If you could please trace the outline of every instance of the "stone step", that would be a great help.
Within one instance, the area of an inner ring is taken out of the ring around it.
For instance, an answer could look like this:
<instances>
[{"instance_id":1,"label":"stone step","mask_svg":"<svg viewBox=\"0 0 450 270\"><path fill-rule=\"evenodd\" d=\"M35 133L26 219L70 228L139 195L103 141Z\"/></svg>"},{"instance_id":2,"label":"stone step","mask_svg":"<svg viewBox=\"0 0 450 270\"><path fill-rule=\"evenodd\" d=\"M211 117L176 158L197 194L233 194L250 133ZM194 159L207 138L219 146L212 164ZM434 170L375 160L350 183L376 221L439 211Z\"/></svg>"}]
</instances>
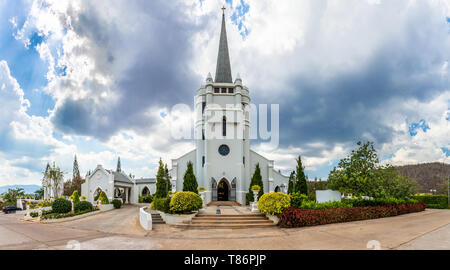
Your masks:
<instances>
[{"instance_id":1,"label":"stone step","mask_svg":"<svg viewBox=\"0 0 450 270\"><path fill-rule=\"evenodd\" d=\"M276 225L272 222L271 224L267 223L261 224L181 224L173 225L174 227L188 229L239 229L260 228L268 228L273 227Z\"/></svg>"},{"instance_id":2,"label":"stone step","mask_svg":"<svg viewBox=\"0 0 450 270\"><path fill-rule=\"evenodd\" d=\"M152 218L152 224L165 224L165 221L161 218L160 214L151 214Z\"/></svg>"},{"instance_id":3,"label":"stone step","mask_svg":"<svg viewBox=\"0 0 450 270\"><path fill-rule=\"evenodd\" d=\"M268 220L231 220L225 221L203 220L193 220L192 219L191 224L217 224L215 225L222 224L231 224L229 225L238 224L274 224L272 221Z\"/></svg>"},{"instance_id":4,"label":"stone step","mask_svg":"<svg viewBox=\"0 0 450 270\"><path fill-rule=\"evenodd\" d=\"M202 220L221 221L239 221L246 220L251 221L268 220L267 218L263 217L240 217L232 218L216 217L212 218L202 217L194 217L193 220Z\"/></svg>"},{"instance_id":5,"label":"stone step","mask_svg":"<svg viewBox=\"0 0 450 270\"><path fill-rule=\"evenodd\" d=\"M261 217L265 218L265 215L257 214L252 214L234 215L225 215L219 214L221 215L213 214L197 214L196 217L215 218L219 217L224 218L247 218Z\"/></svg>"}]
</instances>

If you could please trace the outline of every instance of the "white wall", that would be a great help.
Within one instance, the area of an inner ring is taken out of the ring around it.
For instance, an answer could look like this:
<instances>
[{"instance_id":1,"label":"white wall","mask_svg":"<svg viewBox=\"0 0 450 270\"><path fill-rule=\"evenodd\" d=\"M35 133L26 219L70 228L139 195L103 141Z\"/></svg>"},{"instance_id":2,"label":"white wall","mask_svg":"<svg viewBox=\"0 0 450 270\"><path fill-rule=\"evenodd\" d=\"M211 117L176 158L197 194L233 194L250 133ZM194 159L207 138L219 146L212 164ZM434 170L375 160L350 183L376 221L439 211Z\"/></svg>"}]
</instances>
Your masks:
<instances>
[{"instance_id":1,"label":"white wall","mask_svg":"<svg viewBox=\"0 0 450 270\"><path fill-rule=\"evenodd\" d=\"M91 175L87 177L86 182L82 186L82 195L87 197L87 200L92 203L94 203L94 194L98 187L105 192L109 200L112 201L114 197L114 178L113 174L110 174L100 166L99 166Z\"/></svg>"}]
</instances>

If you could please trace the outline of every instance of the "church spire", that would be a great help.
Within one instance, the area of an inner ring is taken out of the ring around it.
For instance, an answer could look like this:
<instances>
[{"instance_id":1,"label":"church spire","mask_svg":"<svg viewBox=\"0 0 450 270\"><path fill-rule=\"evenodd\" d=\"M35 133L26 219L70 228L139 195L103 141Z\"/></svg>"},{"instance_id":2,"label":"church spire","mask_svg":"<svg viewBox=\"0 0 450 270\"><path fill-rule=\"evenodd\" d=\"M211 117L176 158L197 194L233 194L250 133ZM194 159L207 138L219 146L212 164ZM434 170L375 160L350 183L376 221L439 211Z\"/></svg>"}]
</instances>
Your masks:
<instances>
[{"instance_id":1,"label":"church spire","mask_svg":"<svg viewBox=\"0 0 450 270\"><path fill-rule=\"evenodd\" d=\"M231 67L228 46L226 29L225 20L225 7L222 8L223 12L222 25L220 39L219 50L217 62L215 81L217 83L232 83Z\"/></svg>"}]
</instances>

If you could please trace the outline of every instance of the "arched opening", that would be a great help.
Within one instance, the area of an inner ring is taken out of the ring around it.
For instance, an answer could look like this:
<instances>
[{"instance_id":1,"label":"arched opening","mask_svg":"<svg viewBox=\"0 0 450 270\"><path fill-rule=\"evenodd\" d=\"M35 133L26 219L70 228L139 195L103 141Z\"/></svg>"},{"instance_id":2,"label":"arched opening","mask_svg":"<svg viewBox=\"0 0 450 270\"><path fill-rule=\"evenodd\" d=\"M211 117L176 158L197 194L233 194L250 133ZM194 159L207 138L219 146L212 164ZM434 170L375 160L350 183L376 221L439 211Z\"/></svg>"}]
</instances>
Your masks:
<instances>
[{"instance_id":1,"label":"arched opening","mask_svg":"<svg viewBox=\"0 0 450 270\"><path fill-rule=\"evenodd\" d=\"M220 201L229 201L230 185L229 187L228 181L224 178L219 182L217 190L217 200Z\"/></svg>"},{"instance_id":2,"label":"arched opening","mask_svg":"<svg viewBox=\"0 0 450 270\"><path fill-rule=\"evenodd\" d=\"M281 192L281 190L279 186L278 185L275 189L275 192Z\"/></svg>"},{"instance_id":3,"label":"arched opening","mask_svg":"<svg viewBox=\"0 0 450 270\"><path fill-rule=\"evenodd\" d=\"M142 191L142 196L145 197L149 196L150 194L150 189L149 191L148 187L144 187L144 189Z\"/></svg>"},{"instance_id":4,"label":"arched opening","mask_svg":"<svg viewBox=\"0 0 450 270\"><path fill-rule=\"evenodd\" d=\"M102 189L99 187L95 190L94 195L94 202L98 200L99 197L101 192L102 192Z\"/></svg>"}]
</instances>

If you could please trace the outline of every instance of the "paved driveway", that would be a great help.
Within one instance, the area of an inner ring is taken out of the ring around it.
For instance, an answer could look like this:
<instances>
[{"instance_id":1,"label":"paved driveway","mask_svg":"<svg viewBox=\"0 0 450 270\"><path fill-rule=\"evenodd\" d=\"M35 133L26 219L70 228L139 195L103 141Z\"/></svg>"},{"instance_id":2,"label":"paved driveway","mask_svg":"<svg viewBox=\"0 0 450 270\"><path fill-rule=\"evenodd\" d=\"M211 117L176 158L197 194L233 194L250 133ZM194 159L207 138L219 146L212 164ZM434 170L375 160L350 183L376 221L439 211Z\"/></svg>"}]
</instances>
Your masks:
<instances>
[{"instance_id":1,"label":"paved driveway","mask_svg":"<svg viewBox=\"0 0 450 270\"><path fill-rule=\"evenodd\" d=\"M70 248L93 249L241 249L347 249L366 249L369 242L372 248L391 249L445 249L450 250L450 210L428 210L424 212L383 219L292 229L281 229L277 228L244 230L187 230L175 229L166 225L156 226L156 230L149 233L141 229L137 223L138 207L128 206L122 209L100 214L80 220L56 224L42 224L28 223L18 220L17 216L11 215L0 215L0 249L65 249Z\"/></svg>"}]
</instances>

